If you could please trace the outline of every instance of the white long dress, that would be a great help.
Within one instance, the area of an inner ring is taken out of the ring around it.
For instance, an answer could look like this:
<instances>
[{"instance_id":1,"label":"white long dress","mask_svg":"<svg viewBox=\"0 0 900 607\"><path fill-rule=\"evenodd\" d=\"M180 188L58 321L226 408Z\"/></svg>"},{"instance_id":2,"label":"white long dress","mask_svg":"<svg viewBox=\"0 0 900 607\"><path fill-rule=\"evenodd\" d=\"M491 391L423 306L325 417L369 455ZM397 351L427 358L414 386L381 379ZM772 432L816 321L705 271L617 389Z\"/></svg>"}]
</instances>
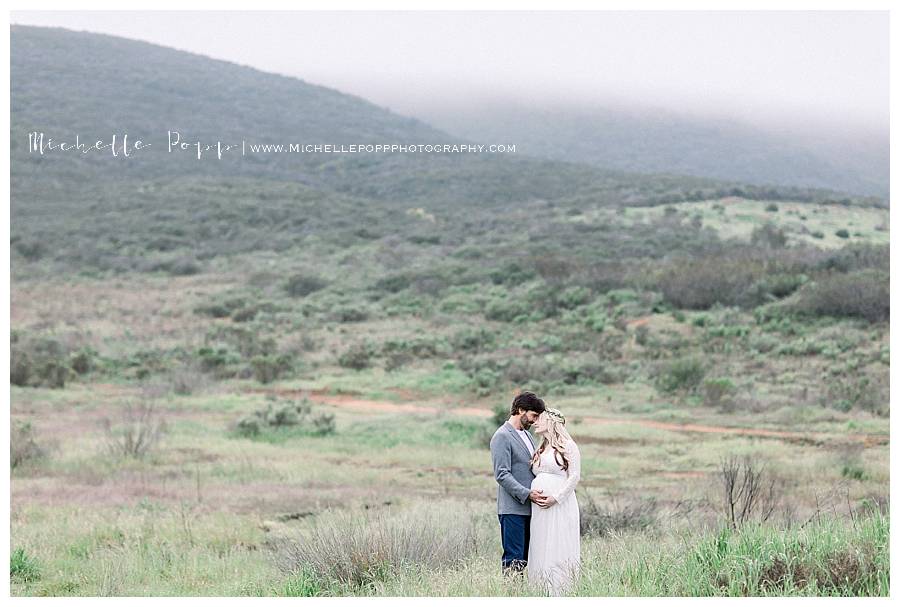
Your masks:
<instances>
[{"instance_id":1,"label":"white long dress","mask_svg":"<svg viewBox=\"0 0 900 607\"><path fill-rule=\"evenodd\" d=\"M569 441L566 446L566 455L569 469L564 471L554 456L554 450L548 446L532 469L535 477L530 488L541 490L547 495L552 495L558 503L546 509L532 503L527 569L529 581L541 587L552 596L563 596L572 590L577 579L580 562L580 512L575 493L575 487L580 479L581 469L580 451L574 441Z\"/></svg>"}]
</instances>

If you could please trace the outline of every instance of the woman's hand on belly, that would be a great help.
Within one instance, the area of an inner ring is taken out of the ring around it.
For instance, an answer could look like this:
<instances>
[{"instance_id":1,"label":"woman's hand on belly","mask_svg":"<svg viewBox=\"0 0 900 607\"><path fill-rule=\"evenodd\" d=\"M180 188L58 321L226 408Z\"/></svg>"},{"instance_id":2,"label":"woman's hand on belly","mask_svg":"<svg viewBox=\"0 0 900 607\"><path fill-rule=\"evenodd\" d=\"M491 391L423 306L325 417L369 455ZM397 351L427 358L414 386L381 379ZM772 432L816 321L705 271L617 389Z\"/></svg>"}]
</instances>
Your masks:
<instances>
[{"instance_id":1,"label":"woman's hand on belly","mask_svg":"<svg viewBox=\"0 0 900 607\"><path fill-rule=\"evenodd\" d=\"M537 504L542 508L547 509L558 503L556 499L552 495L548 495Z\"/></svg>"}]
</instances>

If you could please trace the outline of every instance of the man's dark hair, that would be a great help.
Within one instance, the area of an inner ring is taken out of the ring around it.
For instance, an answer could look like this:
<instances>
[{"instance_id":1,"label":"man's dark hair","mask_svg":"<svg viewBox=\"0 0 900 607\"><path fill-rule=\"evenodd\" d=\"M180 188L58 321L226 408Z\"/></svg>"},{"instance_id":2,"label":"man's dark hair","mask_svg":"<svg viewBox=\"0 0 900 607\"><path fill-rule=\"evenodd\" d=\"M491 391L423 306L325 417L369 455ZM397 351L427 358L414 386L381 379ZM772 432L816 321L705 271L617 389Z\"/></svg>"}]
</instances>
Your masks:
<instances>
[{"instance_id":1,"label":"man's dark hair","mask_svg":"<svg viewBox=\"0 0 900 607\"><path fill-rule=\"evenodd\" d=\"M527 411L534 411L542 414L545 410L545 402L533 392L529 391L523 391L513 398L510 410L510 416L518 415L520 409Z\"/></svg>"}]
</instances>

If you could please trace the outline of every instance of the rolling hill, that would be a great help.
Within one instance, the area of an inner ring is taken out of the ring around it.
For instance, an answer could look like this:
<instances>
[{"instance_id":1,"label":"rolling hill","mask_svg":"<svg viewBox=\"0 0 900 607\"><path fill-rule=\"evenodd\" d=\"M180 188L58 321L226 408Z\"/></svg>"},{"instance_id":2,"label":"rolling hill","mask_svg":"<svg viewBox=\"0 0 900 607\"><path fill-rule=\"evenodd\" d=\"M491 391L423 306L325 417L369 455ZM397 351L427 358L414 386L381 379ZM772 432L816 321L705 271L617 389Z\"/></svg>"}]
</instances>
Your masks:
<instances>
[{"instance_id":1,"label":"rolling hill","mask_svg":"<svg viewBox=\"0 0 900 607\"><path fill-rule=\"evenodd\" d=\"M314 189L386 201L413 201L420 204L473 203L568 197L580 195L601 196L610 204L633 204L647 201L697 199L734 190L739 184L678 175L669 169L666 175L638 175L569 162L550 161L520 154L270 154L194 159L189 152L166 153L166 131L179 131L186 141L282 143L461 143L459 139L417 120L401 116L361 99L299 80L152 44L112 36L54 28L15 26L11 27L11 137L13 206L38 192L47 200L59 194L71 200L74 185L91 190L119 180L169 179L182 176L245 177L297 182ZM40 131L61 140L108 138L115 134L144 138L156 147L126 160L105 154L28 154L28 132ZM743 188L750 197L833 198L833 193L765 188Z\"/></svg>"},{"instance_id":2,"label":"rolling hill","mask_svg":"<svg viewBox=\"0 0 900 607\"><path fill-rule=\"evenodd\" d=\"M792 134L770 132L724 119L700 119L658 109L609 107L536 109L500 102L493 104L439 110L426 108L420 115L429 122L459 136L518 142L524 153L550 159L583 163L609 169L649 173L664 172L754 183L826 188L887 199L889 192L889 141L859 137L851 139L823 134L814 141L799 138Z\"/></svg>"}]
</instances>

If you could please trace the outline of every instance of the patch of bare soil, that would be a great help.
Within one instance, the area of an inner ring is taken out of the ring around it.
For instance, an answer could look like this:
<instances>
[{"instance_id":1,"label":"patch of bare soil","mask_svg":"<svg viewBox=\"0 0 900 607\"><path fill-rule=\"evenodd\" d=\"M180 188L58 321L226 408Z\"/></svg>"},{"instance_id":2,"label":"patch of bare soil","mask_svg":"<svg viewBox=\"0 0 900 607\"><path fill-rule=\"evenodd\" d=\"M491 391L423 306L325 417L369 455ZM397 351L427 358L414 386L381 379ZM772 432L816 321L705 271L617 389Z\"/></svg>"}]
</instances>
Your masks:
<instances>
[{"instance_id":1,"label":"patch of bare soil","mask_svg":"<svg viewBox=\"0 0 900 607\"><path fill-rule=\"evenodd\" d=\"M848 440L862 442L866 447L887 444L890 438L886 435L856 433L840 436L821 433L808 433L757 428L735 427L695 424L683 424L636 418L603 418L586 416L579 418L582 423L595 424L613 424L630 425L677 432L734 435L775 439L804 444L823 445L836 440ZM287 397L305 396L314 402L366 412L394 412L439 413L441 409L429 406L406 403L396 403L363 399L356 396L343 394L337 395L321 390L313 391L289 390L273 388L261 390ZM454 407L448 410L456 414L488 418L494 415L489 410L467 407Z\"/></svg>"}]
</instances>

